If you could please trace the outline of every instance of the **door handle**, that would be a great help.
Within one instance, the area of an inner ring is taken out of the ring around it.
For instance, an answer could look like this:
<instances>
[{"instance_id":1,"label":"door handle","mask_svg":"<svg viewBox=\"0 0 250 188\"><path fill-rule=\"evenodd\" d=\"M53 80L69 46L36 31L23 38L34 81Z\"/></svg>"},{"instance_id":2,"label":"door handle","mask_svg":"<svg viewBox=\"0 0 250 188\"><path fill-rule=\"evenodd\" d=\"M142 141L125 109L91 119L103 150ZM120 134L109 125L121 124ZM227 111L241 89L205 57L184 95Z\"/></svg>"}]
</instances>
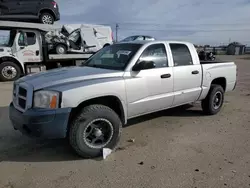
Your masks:
<instances>
[{"instance_id":1,"label":"door handle","mask_svg":"<svg viewBox=\"0 0 250 188\"><path fill-rule=\"evenodd\" d=\"M193 71L192 70L192 74L199 74L199 71L197 70Z\"/></svg>"},{"instance_id":2,"label":"door handle","mask_svg":"<svg viewBox=\"0 0 250 188\"><path fill-rule=\"evenodd\" d=\"M24 49L26 47L22 46L21 45L20 49Z\"/></svg>"},{"instance_id":3,"label":"door handle","mask_svg":"<svg viewBox=\"0 0 250 188\"><path fill-rule=\"evenodd\" d=\"M162 80L163 79L166 78L170 78L171 76L171 74L165 74L161 75Z\"/></svg>"},{"instance_id":4,"label":"door handle","mask_svg":"<svg viewBox=\"0 0 250 188\"><path fill-rule=\"evenodd\" d=\"M36 51L36 56L40 55L39 54L39 50Z\"/></svg>"}]
</instances>

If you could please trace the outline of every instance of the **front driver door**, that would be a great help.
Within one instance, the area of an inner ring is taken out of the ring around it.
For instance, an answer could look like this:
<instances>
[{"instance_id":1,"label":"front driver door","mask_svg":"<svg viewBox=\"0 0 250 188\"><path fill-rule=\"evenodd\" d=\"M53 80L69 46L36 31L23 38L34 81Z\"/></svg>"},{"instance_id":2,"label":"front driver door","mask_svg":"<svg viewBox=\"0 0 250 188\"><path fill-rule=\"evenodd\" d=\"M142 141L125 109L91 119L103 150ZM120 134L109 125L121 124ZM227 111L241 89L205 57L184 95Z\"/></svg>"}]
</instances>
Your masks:
<instances>
[{"instance_id":1,"label":"front driver door","mask_svg":"<svg viewBox=\"0 0 250 188\"><path fill-rule=\"evenodd\" d=\"M18 33L18 40L16 40L16 52L18 59L21 59L23 63L28 62L41 62L42 60L41 52L40 47L38 40L37 34L36 33L31 31L26 31L28 32L22 32Z\"/></svg>"},{"instance_id":2,"label":"front driver door","mask_svg":"<svg viewBox=\"0 0 250 188\"><path fill-rule=\"evenodd\" d=\"M153 44L149 46L144 50L139 59L138 62L143 60L152 61L155 63L155 67L151 69L142 70L137 72L131 70L130 72L125 73L125 80L127 97L128 105L128 116L129 118L152 112L167 108L171 106L174 98L173 93L173 72L172 67L168 67L168 57L166 51L165 44L161 43L157 44Z\"/></svg>"}]
</instances>

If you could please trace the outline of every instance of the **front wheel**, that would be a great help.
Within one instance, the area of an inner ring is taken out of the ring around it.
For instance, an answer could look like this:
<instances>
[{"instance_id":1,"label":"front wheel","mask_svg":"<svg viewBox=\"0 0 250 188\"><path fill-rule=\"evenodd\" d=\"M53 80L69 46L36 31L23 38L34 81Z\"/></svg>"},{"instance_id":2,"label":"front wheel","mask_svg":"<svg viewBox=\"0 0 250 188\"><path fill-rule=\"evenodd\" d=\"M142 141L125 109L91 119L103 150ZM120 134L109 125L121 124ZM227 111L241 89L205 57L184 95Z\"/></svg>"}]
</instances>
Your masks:
<instances>
[{"instance_id":1,"label":"front wheel","mask_svg":"<svg viewBox=\"0 0 250 188\"><path fill-rule=\"evenodd\" d=\"M19 66L15 63L11 61L7 61L0 64L0 81L14 81L21 77L22 72Z\"/></svg>"},{"instance_id":2,"label":"front wheel","mask_svg":"<svg viewBox=\"0 0 250 188\"><path fill-rule=\"evenodd\" d=\"M205 113L209 115L214 115L218 113L221 109L223 105L224 101L224 89L219 85L211 85L210 91L209 92L207 96L202 102L202 108Z\"/></svg>"},{"instance_id":3,"label":"front wheel","mask_svg":"<svg viewBox=\"0 0 250 188\"><path fill-rule=\"evenodd\" d=\"M76 153L80 156L84 158L93 158L102 155L102 149L105 148L114 149L119 142L122 124L120 119L114 111L108 107L103 105L91 105L84 108L80 113L72 122L70 126L69 138L70 144Z\"/></svg>"}]
</instances>

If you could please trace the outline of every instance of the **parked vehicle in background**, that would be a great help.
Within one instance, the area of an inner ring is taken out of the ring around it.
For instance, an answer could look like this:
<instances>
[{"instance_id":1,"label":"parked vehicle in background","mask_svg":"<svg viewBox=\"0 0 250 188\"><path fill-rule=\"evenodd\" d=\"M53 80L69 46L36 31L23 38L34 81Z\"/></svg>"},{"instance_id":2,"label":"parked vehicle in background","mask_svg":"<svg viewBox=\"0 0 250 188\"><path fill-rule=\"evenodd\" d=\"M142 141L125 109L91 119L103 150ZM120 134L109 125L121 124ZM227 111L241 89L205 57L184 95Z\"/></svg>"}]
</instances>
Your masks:
<instances>
[{"instance_id":1,"label":"parked vehicle in background","mask_svg":"<svg viewBox=\"0 0 250 188\"><path fill-rule=\"evenodd\" d=\"M53 0L0 0L0 20L19 21L28 21L30 20L38 22L45 24L52 24L56 21L60 20L60 14L58 4Z\"/></svg>"},{"instance_id":2,"label":"parked vehicle in background","mask_svg":"<svg viewBox=\"0 0 250 188\"><path fill-rule=\"evenodd\" d=\"M155 38L150 36L138 35L134 35L136 36L130 36L120 41L120 42L124 42L139 41L146 40L147 41L151 41L155 40Z\"/></svg>"},{"instance_id":3,"label":"parked vehicle in background","mask_svg":"<svg viewBox=\"0 0 250 188\"><path fill-rule=\"evenodd\" d=\"M103 48L85 62L82 67L77 67L57 69L24 77L14 82L13 99L9 108L10 119L14 128L27 135L48 138L68 138L72 147L79 156L87 158L101 156L103 148L114 149L119 140L122 126L126 124L128 119L154 112L194 102L201 101L203 111L209 115L217 114L223 106L225 92L234 90L236 83L236 66L234 62L204 62L200 63L198 55L193 44L187 42L165 41L139 41L135 42L119 43Z\"/></svg>"},{"instance_id":4,"label":"parked vehicle in background","mask_svg":"<svg viewBox=\"0 0 250 188\"><path fill-rule=\"evenodd\" d=\"M198 53L200 61L215 61L215 59L216 59L214 54L211 52L206 52L203 50L202 50Z\"/></svg>"},{"instance_id":5,"label":"parked vehicle in background","mask_svg":"<svg viewBox=\"0 0 250 188\"><path fill-rule=\"evenodd\" d=\"M71 46L68 46L63 43L51 43L45 40L46 33L57 30L62 28L62 26L43 24L39 24L19 22L2 21L0 24L0 33L2 28L8 35L5 42L0 43L0 81L13 81L19 78L23 75L29 74L31 67L42 70L41 67L45 66L47 70L58 67L58 65L63 66L74 66L89 58L93 53L110 44L107 42L112 42L112 36L111 28L107 26L99 26L88 24L88 27L84 27L82 35L85 35L80 39L79 50L70 48L73 44L77 45L73 40L67 39ZM67 54L63 53L59 54L53 54L54 49L60 52L62 47L62 51L71 52L71 54ZM86 48L86 46L82 46L84 40L88 46L94 46L94 48ZM97 30L93 30L94 27Z\"/></svg>"}]
</instances>

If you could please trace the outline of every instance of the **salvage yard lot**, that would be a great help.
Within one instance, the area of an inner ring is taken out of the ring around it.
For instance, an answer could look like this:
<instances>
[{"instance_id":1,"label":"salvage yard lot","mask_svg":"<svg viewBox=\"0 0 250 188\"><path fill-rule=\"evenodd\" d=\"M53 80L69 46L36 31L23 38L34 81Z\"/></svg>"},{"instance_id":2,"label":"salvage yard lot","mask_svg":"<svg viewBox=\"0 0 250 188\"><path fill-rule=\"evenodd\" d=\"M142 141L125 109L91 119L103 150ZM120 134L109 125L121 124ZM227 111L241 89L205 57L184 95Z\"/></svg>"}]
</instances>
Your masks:
<instances>
[{"instance_id":1,"label":"salvage yard lot","mask_svg":"<svg viewBox=\"0 0 250 188\"><path fill-rule=\"evenodd\" d=\"M226 95L224 107L218 115L212 116L204 116L199 105L187 106L152 114L130 121L128 126L123 129L122 139L116 152L112 153L106 160L99 159L87 160L79 159L70 149L64 140L42 141L34 141L13 130L8 119L8 105L11 100L12 83L0 83L0 187L15 188L58 187L62 188L103 187L135 188L166 187L203 187L232 187L241 188L250 186L250 61L239 56L220 56L220 60L235 61L238 66L238 84L236 90Z\"/></svg>"}]
</instances>

